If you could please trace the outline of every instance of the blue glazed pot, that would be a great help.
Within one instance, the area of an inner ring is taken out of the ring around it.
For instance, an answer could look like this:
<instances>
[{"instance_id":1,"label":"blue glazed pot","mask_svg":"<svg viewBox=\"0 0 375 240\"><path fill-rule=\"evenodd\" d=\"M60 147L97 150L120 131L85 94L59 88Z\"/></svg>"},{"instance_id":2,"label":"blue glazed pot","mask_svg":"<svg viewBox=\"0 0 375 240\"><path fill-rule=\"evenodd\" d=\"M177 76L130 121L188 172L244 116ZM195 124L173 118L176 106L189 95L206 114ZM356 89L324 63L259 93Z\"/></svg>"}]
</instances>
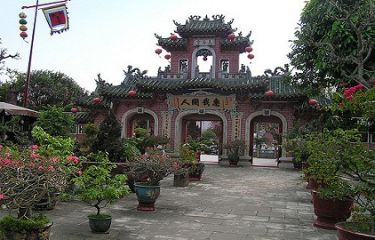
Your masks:
<instances>
[{"instance_id":1,"label":"blue glazed pot","mask_svg":"<svg viewBox=\"0 0 375 240\"><path fill-rule=\"evenodd\" d=\"M159 197L160 193L160 186L152 186L144 185L137 183L139 184L135 184L135 190L139 204L137 208L138 210L145 211L154 211L155 209L154 204L157 198Z\"/></svg>"}]
</instances>

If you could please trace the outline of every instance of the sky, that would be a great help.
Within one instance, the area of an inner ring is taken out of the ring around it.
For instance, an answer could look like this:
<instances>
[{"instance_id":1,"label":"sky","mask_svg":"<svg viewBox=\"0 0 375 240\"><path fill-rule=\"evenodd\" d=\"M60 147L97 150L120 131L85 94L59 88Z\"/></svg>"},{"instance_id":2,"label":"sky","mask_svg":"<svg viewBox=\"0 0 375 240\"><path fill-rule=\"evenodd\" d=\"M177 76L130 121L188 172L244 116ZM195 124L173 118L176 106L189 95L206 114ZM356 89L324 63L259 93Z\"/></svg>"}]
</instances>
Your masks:
<instances>
[{"instance_id":1,"label":"sky","mask_svg":"<svg viewBox=\"0 0 375 240\"><path fill-rule=\"evenodd\" d=\"M96 85L95 80L98 73L109 83L116 85L120 84L124 78L123 70L129 65L148 71L148 76L156 76L158 67L168 66L168 61L154 53L157 41L154 32L166 38L176 29L173 20L183 24L190 15L210 16L218 14L226 15L226 21L234 19L232 26L245 34L252 30L251 40L255 40L253 46L255 58L250 63L245 54L241 54L240 62L250 67L253 75L262 75L265 69L273 69L289 62L287 55L291 50L291 45L300 15L305 4L305 0L233 0L229 1L195 0L114 0L107 1L101 0L72 0L67 3L70 20L70 29L62 34L55 34L51 36L49 28L41 9L38 14L31 70L50 70L63 72L74 79L80 86L90 91L94 90ZM30 43L26 43L19 35L19 15L22 6L35 4L35 0L1 0L0 11L0 37L2 41L1 47L7 48L9 53L19 52L21 58L17 60L6 61L6 66L26 73L30 47ZM32 26L34 14L34 9L24 9L27 16L29 37L25 40L31 40ZM40 4L52 1L40 0Z\"/></svg>"}]
</instances>

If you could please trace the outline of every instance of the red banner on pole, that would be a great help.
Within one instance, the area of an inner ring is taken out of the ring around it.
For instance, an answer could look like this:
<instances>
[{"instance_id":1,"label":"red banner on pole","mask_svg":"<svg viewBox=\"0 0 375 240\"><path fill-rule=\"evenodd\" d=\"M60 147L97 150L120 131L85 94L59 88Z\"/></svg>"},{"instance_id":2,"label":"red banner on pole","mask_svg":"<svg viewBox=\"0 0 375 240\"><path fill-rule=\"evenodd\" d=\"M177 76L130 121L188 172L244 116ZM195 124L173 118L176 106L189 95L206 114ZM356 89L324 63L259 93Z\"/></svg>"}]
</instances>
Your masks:
<instances>
[{"instance_id":1,"label":"red banner on pole","mask_svg":"<svg viewBox=\"0 0 375 240\"><path fill-rule=\"evenodd\" d=\"M60 4L62 5L57 5L45 8L42 9L51 30L51 36L55 33L60 33L69 29L69 20L68 15L67 8L65 4Z\"/></svg>"}]
</instances>

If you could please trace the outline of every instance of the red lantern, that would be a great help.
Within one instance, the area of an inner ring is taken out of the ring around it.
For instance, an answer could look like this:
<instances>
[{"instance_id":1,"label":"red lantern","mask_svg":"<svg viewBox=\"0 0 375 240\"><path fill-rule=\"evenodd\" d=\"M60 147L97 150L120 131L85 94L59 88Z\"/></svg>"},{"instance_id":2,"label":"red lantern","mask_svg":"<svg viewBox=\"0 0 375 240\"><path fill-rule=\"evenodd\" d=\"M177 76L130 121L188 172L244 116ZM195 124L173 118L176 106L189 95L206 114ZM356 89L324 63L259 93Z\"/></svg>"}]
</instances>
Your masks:
<instances>
[{"instance_id":1,"label":"red lantern","mask_svg":"<svg viewBox=\"0 0 375 240\"><path fill-rule=\"evenodd\" d=\"M233 41L236 37L234 33L230 33L227 37L230 41Z\"/></svg>"},{"instance_id":2,"label":"red lantern","mask_svg":"<svg viewBox=\"0 0 375 240\"><path fill-rule=\"evenodd\" d=\"M208 59L207 56L204 56L203 59L205 61L209 60Z\"/></svg>"},{"instance_id":3,"label":"red lantern","mask_svg":"<svg viewBox=\"0 0 375 240\"><path fill-rule=\"evenodd\" d=\"M78 108L74 107L72 107L71 110L72 113L74 114L78 112Z\"/></svg>"},{"instance_id":4,"label":"red lantern","mask_svg":"<svg viewBox=\"0 0 375 240\"><path fill-rule=\"evenodd\" d=\"M157 49L156 48L154 52L159 55L162 53L162 49L158 48Z\"/></svg>"},{"instance_id":5,"label":"red lantern","mask_svg":"<svg viewBox=\"0 0 375 240\"><path fill-rule=\"evenodd\" d=\"M169 54L167 54L163 57L167 60L169 60L171 57L171 55Z\"/></svg>"},{"instance_id":6,"label":"red lantern","mask_svg":"<svg viewBox=\"0 0 375 240\"><path fill-rule=\"evenodd\" d=\"M136 97L137 93L135 90L131 90L128 92L128 96L131 97Z\"/></svg>"},{"instance_id":7,"label":"red lantern","mask_svg":"<svg viewBox=\"0 0 375 240\"><path fill-rule=\"evenodd\" d=\"M308 100L308 104L312 106L316 105L318 102L316 99L311 98Z\"/></svg>"},{"instance_id":8,"label":"red lantern","mask_svg":"<svg viewBox=\"0 0 375 240\"><path fill-rule=\"evenodd\" d=\"M170 40L175 41L177 40L177 36L175 34L171 34L170 38L169 36Z\"/></svg>"},{"instance_id":9,"label":"red lantern","mask_svg":"<svg viewBox=\"0 0 375 240\"><path fill-rule=\"evenodd\" d=\"M254 55L252 54L248 54L247 56L250 60L254 58Z\"/></svg>"},{"instance_id":10,"label":"red lantern","mask_svg":"<svg viewBox=\"0 0 375 240\"><path fill-rule=\"evenodd\" d=\"M21 38L25 39L25 38L29 37L28 36L27 32L24 32L24 31L20 33Z\"/></svg>"},{"instance_id":11,"label":"red lantern","mask_svg":"<svg viewBox=\"0 0 375 240\"><path fill-rule=\"evenodd\" d=\"M101 103L101 99L99 97L95 97L94 99L93 97L93 102L96 106L97 105Z\"/></svg>"},{"instance_id":12,"label":"red lantern","mask_svg":"<svg viewBox=\"0 0 375 240\"><path fill-rule=\"evenodd\" d=\"M245 51L249 53L253 51L253 48L249 46L245 48Z\"/></svg>"},{"instance_id":13,"label":"red lantern","mask_svg":"<svg viewBox=\"0 0 375 240\"><path fill-rule=\"evenodd\" d=\"M274 94L275 93L271 90L267 90L269 91L266 91L264 95L267 97L272 97Z\"/></svg>"}]
</instances>

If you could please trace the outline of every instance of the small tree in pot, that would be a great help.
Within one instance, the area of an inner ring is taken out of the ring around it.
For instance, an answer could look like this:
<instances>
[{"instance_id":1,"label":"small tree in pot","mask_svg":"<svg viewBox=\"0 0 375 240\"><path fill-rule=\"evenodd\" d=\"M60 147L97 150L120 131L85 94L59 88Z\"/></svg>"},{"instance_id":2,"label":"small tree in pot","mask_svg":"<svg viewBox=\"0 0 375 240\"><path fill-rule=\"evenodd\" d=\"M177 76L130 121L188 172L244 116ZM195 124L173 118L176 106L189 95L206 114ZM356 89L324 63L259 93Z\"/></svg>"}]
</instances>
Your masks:
<instances>
[{"instance_id":1,"label":"small tree in pot","mask_svg":"<svg viewBox=\"0 0 375 240\"><path fill-rule=\"evenodd\" d=\"M237 166L238 163L240 159L240 156L243 155L244 150L245 146L244 141L237 139L233 141L225 145L224 144L224 148L228 150L227 155L228 155L228 159L230 166Z\"/></svg>"},{"instance_id":2,"label":"small tree in pot","mask_svg":"<svg viewBox=\"0 0 375 240\"><path fill-rule=\"evenodd\" d=\"M114 167L114 165L110 163L108 159L104 159L100 164L90 166L85 170L83 171L82 175L74 179L74 180L78 187L77 192L82 200L88 203L92 206L96 208L97 212L94 214L88 216L89 220L89 224L92 231L100 233L109 231L111 223L111 216L106 214L101 214L101 208L114 201L122 197L128 193L128 188L125 184L126 180L126 175L121 174L112 176L111 171Z\"/></svg>"}]
</instances>

